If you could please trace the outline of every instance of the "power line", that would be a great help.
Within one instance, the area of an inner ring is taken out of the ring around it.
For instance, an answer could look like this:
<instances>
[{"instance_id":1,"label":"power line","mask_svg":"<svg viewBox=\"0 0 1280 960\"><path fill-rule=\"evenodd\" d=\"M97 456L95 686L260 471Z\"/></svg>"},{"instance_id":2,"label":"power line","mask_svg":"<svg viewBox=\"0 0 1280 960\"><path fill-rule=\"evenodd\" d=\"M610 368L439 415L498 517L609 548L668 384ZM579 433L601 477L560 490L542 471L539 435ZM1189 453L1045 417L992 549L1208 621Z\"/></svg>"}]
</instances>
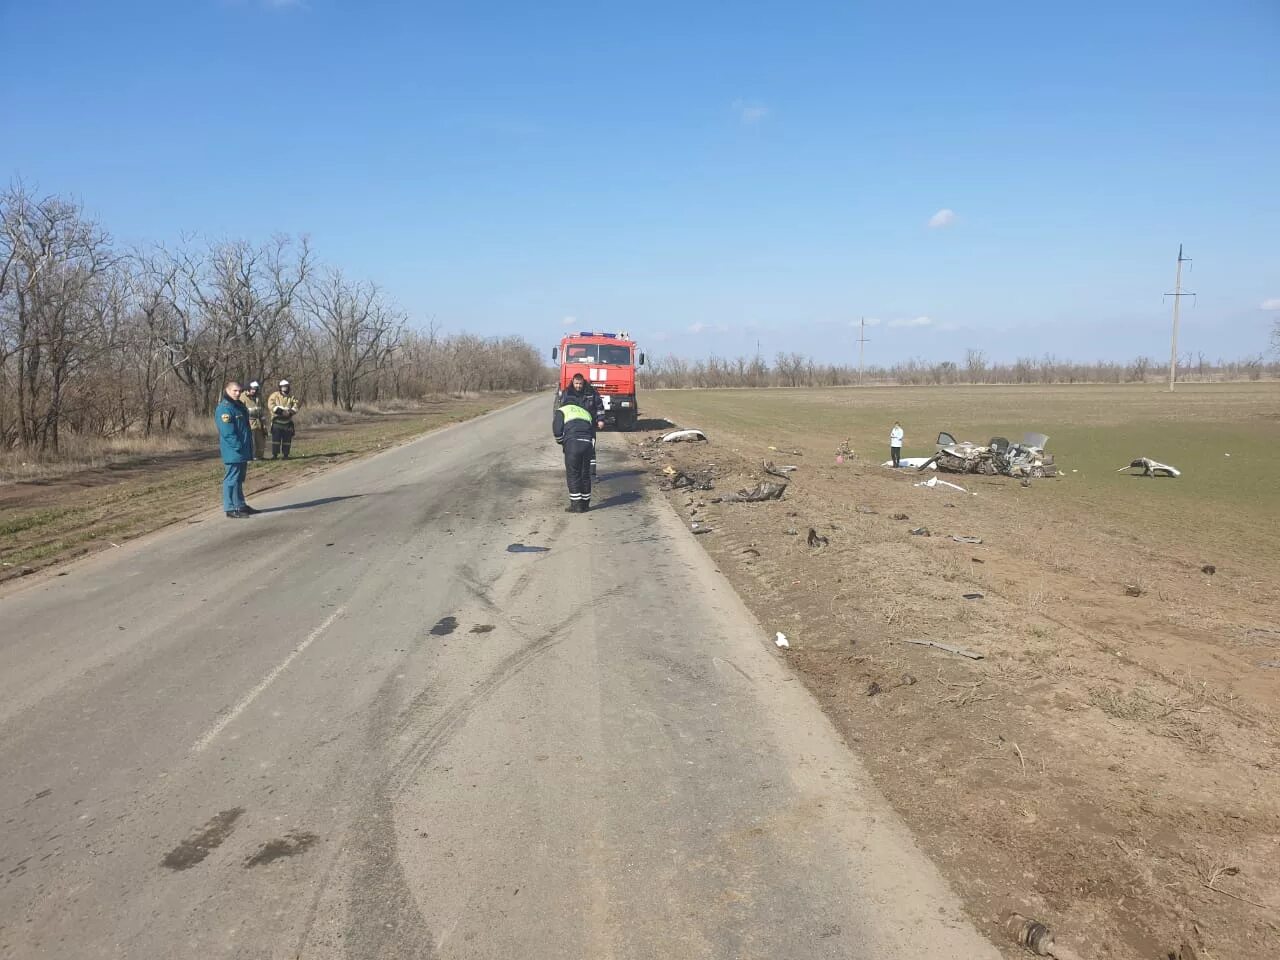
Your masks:
<instances>
[{"instance_id":1,"label":"power line","mask_svg":"<svg viewBox=\"0 0 1280 960\"><path fill-rule=\"evenodd\" d=\"M1177 345L1179 329L1180 311L1180 301L1183 296L1197 296L1193 293L1183 292L1181 286L1182 266L1184 262L1191 262L1191 258L1183 257L1183 247L1180 243L1177 260L1175 283L1175 291L1164 296L1174 298L1173 305L1171 352L1169 375L1169 389L1172 393L1175 387L1177 363Z\"/></svg>"},{"instance_id":2,"label":"power line","mask_svg":"<svg viewBox=\"0 0 1280 960\"><path fill-rule=\"evenodd\" d=\"M863 382L864 352L864 345L868 340L865 336L865 316L860 319L860 336L858 340L859 348L859 361L858 384L860 387Z\"/></svg>"}]
</instances>

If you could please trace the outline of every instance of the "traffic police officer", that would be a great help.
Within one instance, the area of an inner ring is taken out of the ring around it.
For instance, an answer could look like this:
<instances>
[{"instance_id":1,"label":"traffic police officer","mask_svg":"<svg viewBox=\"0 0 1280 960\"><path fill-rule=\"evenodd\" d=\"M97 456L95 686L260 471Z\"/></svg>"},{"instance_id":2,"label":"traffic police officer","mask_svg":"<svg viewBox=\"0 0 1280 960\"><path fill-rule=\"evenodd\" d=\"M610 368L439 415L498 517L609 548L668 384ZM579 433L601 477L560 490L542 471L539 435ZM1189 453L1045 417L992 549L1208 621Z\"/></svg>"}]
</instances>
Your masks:
<instances>
[{"instance_id":1,"label":"traffic police officer","mask_svg":"<svg viewBox=\"0 0 1280 960\"><path fill-rule=\"evenodd\" d=\"M553 434L557 442L563 446L567 484L570 502L566 512L580 513L589 511L591 494L591 474L590 465L594 449L596 423L591 412L580 405L580 398L566 396L563 403L556 408L553 419Z\"/></svg>"},{"instance_id":2,"label":"traffic police officer","mask_svg":"<svg viewBox=\"0 0 1280 960\"><path fill-rule=\"evenodd\" d=\"M214 421L219 433L221 459L224 463L223 500L224 510L228 518L246 518L257 512L244 501L243 485L247 472L248 461L253 460L253 441L247 408L240 402L241 388L239 382L231 381L225 386L223 395L215 411Z\"/></svg>"},{"instance_id":3,"label":"traffic police officer","mask_svg":"<svg viewBox=\"0 0 1280 960\"><path fill-rule=\"evenodd\" d=\"M292 396L290 381L282 378L279 382L279 389L271 395L267 404L271 417L272 457L273 461L282 454L284 459L289 459L290 449L295 430L294 418L299 408L299 401Z\"/></svg>"},{"instance_id":4,"label":"traffic police officer","mask_svg":"<svg viewBox=\"0 0 1280 960\"><path fill-rule=\"evenodd\" d=\"M598 428L603 428L603 405L598 392L579 372L574 374L570 382L561 395L560 404L573 402L588 412ZM597 461L593 433L593 444L590 462L590 476L595 478L597 470Z\"/></svg>"}]
</instances>

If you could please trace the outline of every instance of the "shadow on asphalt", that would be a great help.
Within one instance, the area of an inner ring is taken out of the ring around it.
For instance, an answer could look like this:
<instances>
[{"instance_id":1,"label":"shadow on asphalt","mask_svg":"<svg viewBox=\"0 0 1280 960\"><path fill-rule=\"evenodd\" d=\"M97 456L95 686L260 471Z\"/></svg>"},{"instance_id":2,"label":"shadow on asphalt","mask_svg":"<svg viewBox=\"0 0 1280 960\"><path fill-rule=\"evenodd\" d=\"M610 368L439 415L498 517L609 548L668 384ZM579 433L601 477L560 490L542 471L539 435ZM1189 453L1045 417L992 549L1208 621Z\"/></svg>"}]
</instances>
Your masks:
<instances>
[{"instance_id":1,"label":"shadow on asphalt","mask_svg":"<svg viewBox=\"0 0 1280 960\"><path fill-rule=\"evenodd\" d=\"M268 455L256 461L250 462L269 463L277 460L286 461L302 461L314 459L326 459L353 454L358 451L351 449L322 453L300 454L291 454L287 457L273 458Z\"/></svg>"},{"instance_id":2,"label":"shadow on asphalt","mask_svg":"<svg viewBox=\"0 0 1280 960\"><path fill-rule=\"evenodd\" d=\"M645 475L646 471L638 469L628 469L601 473L595 478L596 482L603 482L622 478Z\"/></svg>"},{"instance_id":3,"label":"shadow on asphalt","mask_svg":"<svg viewBox=\"0 0 1280 960\"><path fill-rule=\"evenodd\" d=\"M611 496L592 504L592 511L616 506L620 506L638 501L643 497L638 491L626 491Z\"/></svg>"},{"instance_id":4,"label":"shadow on asphalt","mask_svg":"<svg viewBox=\"0 0 1280 960\"><path fill-rule=\"evenodd\" d=\"M270 508L262 508L258 512L265 515L271 513L310 508L325 505L331 503L362 497L363 493L350 495L328 497Z\"/></svg>"}]
</instances>

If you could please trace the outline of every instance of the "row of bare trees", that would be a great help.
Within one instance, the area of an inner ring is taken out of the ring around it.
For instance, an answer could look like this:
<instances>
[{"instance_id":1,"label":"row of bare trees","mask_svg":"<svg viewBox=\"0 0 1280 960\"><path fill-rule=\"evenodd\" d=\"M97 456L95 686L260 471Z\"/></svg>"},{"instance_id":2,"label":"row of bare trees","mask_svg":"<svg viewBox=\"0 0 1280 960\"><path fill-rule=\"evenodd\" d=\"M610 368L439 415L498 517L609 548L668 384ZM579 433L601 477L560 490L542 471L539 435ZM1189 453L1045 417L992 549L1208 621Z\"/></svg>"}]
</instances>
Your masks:
<instances>
[{"instance_id":1,"label":"row of bare trees","mask_svg":"<svg viewBox=\"0 0 1280 960\"><path fill-rule=\"evenodd\" d=\"M287 375L304 401L333 403L350 411L357 403L469 390L537 390L549 380L538 351L521 338L489 339L411 327L406 314L377 286L319 262L307 241L282 236L260 244L243 241L187 242L178 247L122 251L76 202L57 196L40 197L19 183L0 194L0 447L56 452L65 432L102 436L170 430L181 413L211 411L227 378L273 380Z\"/></svg>"},{"instance_id":2,"label":"row of bare trees","mask_svg":"<svg viewBox=\"0 0 1280 960\"><path fill-rule=\"evenodd\" d=\"M829 387L862 384L890 385L1105 383L1156 382L1168 376L1168 366L1142 355L1127 363L1104 361L1078 363L1047 355L1039 358L1023 357L1010 362L991 363L982 350L970 349L963 362L910 360L890 366L867 366L860 379L857 366L818 363L801 353L778 353L771 365L761 357L725 359L716 357L690 361L675 355L649 358L649 364L641 369L641 385L648 388L805 387ZM1178 358L1178 381L1258 380L1265 376L1280 377L1280 362L1268 363L1262 354L1236 361L1210 360L1203 354ZM1276 335L1280 353L1280 331Z\"/></svg>"}]
</instances>

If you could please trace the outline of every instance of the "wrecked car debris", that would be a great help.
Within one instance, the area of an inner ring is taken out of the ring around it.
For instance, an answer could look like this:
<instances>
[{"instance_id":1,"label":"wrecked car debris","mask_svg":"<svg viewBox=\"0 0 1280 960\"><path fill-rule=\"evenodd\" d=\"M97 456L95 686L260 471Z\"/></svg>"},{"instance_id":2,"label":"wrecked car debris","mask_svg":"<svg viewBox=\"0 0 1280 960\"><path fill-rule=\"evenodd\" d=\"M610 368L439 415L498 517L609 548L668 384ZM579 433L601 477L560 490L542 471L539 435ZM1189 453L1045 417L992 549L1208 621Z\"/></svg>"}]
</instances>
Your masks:
<instances>
[{"instance_id":1,"label":"wrecked car debris","mask_svg":"<svg viewBox=\"0 0 1280 960\"><path fill-rule=\"evenodd\" d=\"M930 537L931 533L927 527L922 526L913 529L909 531L911 535L916 536Z\"/></svg>"},{"instance_id":2,"label":"wrecked car debris","mask_svg":"<svg viewBox=\"0 0 1280 960\"><path fill-rule=\"evenodd\" d=\"M775 645L780 648L789 648L789 643L785 634L777 631L775 639Z\"/></svg>"},{"instance_id":3,"label":"wrecked car debris","mask_svg":"<svg viewBox=\"0 0 1280 960\"><path fill-rule=\"evenodd\" d=\"M924 469L929 468L938 469L934 463L936 457L902 457L896 466L892 460L883 462L880 466L891 468L909 468Z\"/></svg>"},{"instance_id":4,"label":"wrecked car debris","mask_svg":"<svg viewBox=\"0 0 1280 960\"><path fill-rule=\"evenodd\" d=\"M1027 433L1021 443L1014 443L1003 437L992 437L985 446L968 441L957 442L952 434L944 431L939 433L937 440L937 452L916 469L922 470L933 464L941 472L969 474L1002 475L1012 477L1040 478L1057 476L1058 472L1053 455L1045 452L1048 436L1037 433Z\"/></svg>"},{"instance_id":5,"label":"wrecked car debris","mask_svg":"<svg viewBox=\"0 0 1280 960\"><path fill-rule=\"evenodd\" d=\"M715 467L708 467L690 472L680 471L668 465L663 467L659 488L665 491L679 489L714 490Z\"/></svg>"},{"instance_id":6,"label":"wrecked car debris","mask_svg":"<svg viewBox=\"0 0 1280 960\"><path fill-rule=\"evenodd\" d=\"M1115 472L1120 473L1132 469L1141 469L1143 473L1134 476L1162 476L1175 478L1180 476L1181 471L1174 467L1145 457L1133 459L1127 466L1120 468Z\"/></svg>"},{"instance_id":7,"label":"wrecked car debris","mask_svg":"<svg viewBox=\"0 0 1280 960\"><path fill-rule=\"evenodd\" d=\"M1016 913L1009 913L1004 920L1004 926L1006 931L1016 944L1026 947L1033 955L1056 958L1056 960L1080 960L1080 956L1073 950L1057 943L1051 930L1044 924Z\"/></svg>"},{"instance_id":8,"label":"wrecked car debris","mask_svg":"<svg viewBox=\"0 0 1280 960\"><path fill-rule=\"evenodd\" d=\"M829 543L829 538L818 534L814 528L809 528L808 532L807 541L808 546L812 548L819 547L826 547Z\"/></svg>"},{"instance_id":9,"label":"wrecked car debris","mask_svg":"<svg viewBox=\"0 0 1280 960\"><path fill-rule=\"evenodd\" d=\"M701 430L695 429L685 429L670 432L661 437L660 442L665 443L697 441L707 441L707 437Z\"/></svg>"},{"instance_id":10,"label":"wrecked car debris","mask_svg":"<svg viewBox=\"0 0 1280 960\"><path fill-rule=\"evenodd\" d=\"M902 642L917 645L929 646L939 649L971 659L976 660L980 660L985 659L985 655L977 652L931 640L922 640L906 639Z\"/></svg>"},{"instance_id":11,"label":"wrecked car debris","mask_svg":"<svg viewBox=\"0 0 1280 960\"><path fill-rule=\"evenodd\" d=\"M909 515L899 512L891 515L891 519L901 521L910 520Z\"/></svg>"},{"instance_id":12,"label":"wrecked car debris","mask_svg":"<svg viewBox=\"0 0 1280 960\"><path fill-rule=\"evenodd\" d=\"M764 473L784 479L789 479L787 474L794 471L798 468L794 465L782 466L775 466L772 461L764 461L762 468Z\"/></svg>"},{"instance_id":13,"label":"wrecked car debris","mask_svg":"<svg viewBox=\"0 0 1280 960\"><path fill-rule=\"evenodd\" d=\"M763 481L751 490L741 489L735 494L724 499L730 502L759 502L781 499L783 494L787 487L787 483L775 483L767 481Z\"/></svg>"},{"instance_id":14,"label":"wrecked car debris","mask_svg":"<svg viewBox=\"0 0 1280 960\"><path fill-rule=\"evenodd\" d=\"M980 545L983 543L982 539L977 537L953 535L951 539L956 542L965 544Z\"/></svg>"},{"instance_id":15,"label":"wrecked car debris","mask_svg":"<svg viewBox=\"0 0 1280 960\"><path fill-rule=\"evenodd\" d=\"M942 486L962 492L967 492L964 488L956 484L932 476L928 481L924 481L914 484L918 487L926 487L932 489Z\"/></svg>"}]
</instances>

